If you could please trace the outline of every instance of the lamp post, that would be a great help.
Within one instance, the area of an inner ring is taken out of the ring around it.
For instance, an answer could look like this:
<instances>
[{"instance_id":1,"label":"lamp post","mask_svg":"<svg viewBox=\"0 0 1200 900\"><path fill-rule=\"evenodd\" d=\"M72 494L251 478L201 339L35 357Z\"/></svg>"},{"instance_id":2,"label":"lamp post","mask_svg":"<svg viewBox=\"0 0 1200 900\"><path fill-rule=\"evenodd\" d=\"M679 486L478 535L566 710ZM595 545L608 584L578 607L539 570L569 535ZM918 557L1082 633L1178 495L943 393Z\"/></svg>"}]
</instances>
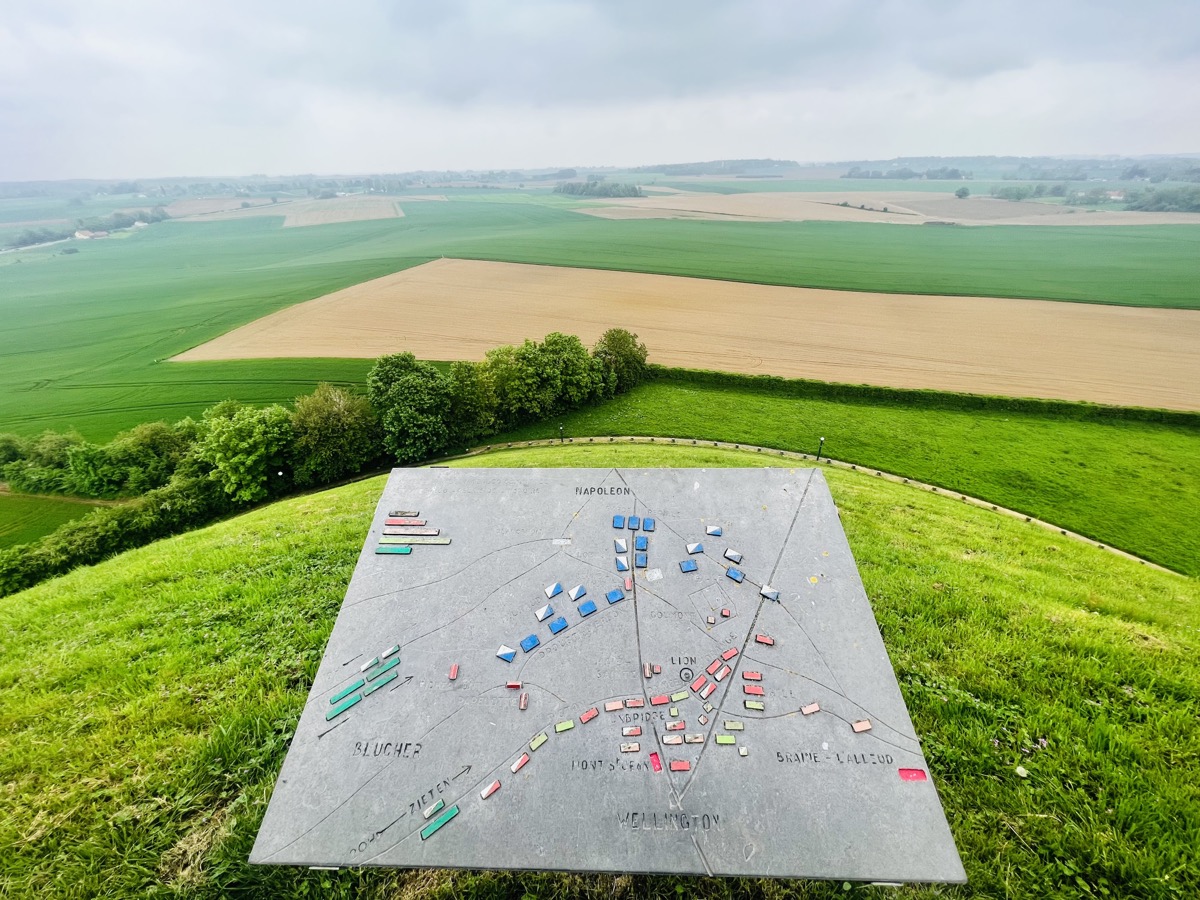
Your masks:
<instances>
[{"instance_id":1,"label":"lamp post","mask_svg":"<svg viewBox=\"0 0 1200 900\"><path fill-rule=\"evenodd\" d=\"M565 441L564 442L563 426L560 424L559 428L560 432L560 443L564 443Z\"/></svg>"},{"instance_id":2,"label":"lamp post","mask_svg":"<svg viewBox=\"0 0 1200 900\"><path fill-rule=\"evenodd\" d=\"M819 437L819 445L818 452L816 457L816 461L820 460L824 442L825 442L825 437Z\"/></svg>"}]
</instances>

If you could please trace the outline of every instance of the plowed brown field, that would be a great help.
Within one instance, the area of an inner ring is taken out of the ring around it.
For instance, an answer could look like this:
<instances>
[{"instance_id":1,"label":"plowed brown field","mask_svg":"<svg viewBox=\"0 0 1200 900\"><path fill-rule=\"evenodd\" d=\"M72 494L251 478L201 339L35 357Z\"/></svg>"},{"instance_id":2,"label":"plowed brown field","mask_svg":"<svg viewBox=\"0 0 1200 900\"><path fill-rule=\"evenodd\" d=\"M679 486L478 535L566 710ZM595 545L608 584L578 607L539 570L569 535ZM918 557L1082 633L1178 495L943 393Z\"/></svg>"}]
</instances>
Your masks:
<instances>
[{"instance_id":1,"label":"plowed brown field","mask_svg":"<svg viewBox=\"0 0 1200 900\"><path fill-rule=\"evenodd\" d=\"M767 286L691 278L489 262L443 259L360 284L270 315L175 357L179 361L287 357L370 358L407 349L425 360L481 359L488 349L557 331L576 334L590 345L607 327L620 326L638 333L649 347L651 360L667 365L869 384L1193 410L1200 406L1200 311L1136 308L1027 300L887 294Z\"/></svg>"},{"instance_id":2,"label":"plowed brown field","mask_svg":"<svg viewBox=\"0 0 1200 900\"><path fill-rule=\"evenodd\" d=\"M191 211L176 213L174 203L168 210L173 216L206 221L241 219L251 217L269 216L284 217L283 227L296 227L398 217L405 215L394 197L375 195L350 195L327 199L309 199L285 201L276 204L256 200L251 207L240 208L238 200L219 199L196 201L181 201L195 206L181 208Z\"/></svg>"}]
</instances>

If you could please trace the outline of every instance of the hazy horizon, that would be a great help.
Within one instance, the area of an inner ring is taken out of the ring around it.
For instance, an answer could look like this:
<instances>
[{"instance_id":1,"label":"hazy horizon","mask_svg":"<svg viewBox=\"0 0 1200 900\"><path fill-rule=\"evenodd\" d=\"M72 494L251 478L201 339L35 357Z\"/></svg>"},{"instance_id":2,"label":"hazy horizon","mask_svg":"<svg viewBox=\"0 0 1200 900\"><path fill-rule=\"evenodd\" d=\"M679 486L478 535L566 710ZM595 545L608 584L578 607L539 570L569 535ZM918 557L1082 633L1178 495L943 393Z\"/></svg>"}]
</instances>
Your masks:
<instances>
[{"instance_id":1,"label":"hazy horizon","mask_svg":"<svg viewBox=\"0 0 1200 900\"><path fill-rule=\"evenodd\" d=\"M924 156L1128 156L1192 154L1200 147L1200 18L1189 0L1159 0L1128 9L1073 0L1051 5L1018 0L1000 11L965 2L783 4L763 2L636 4L628 0L414 3L369 2L349 11L306 0L287 4L214 2L189 8L134 1L117 7L70 0L52 5L18 0L0 25L0 181L151 178L628 166L717 159L766 158L821 162Z\"/></svg>"}]
</instances>

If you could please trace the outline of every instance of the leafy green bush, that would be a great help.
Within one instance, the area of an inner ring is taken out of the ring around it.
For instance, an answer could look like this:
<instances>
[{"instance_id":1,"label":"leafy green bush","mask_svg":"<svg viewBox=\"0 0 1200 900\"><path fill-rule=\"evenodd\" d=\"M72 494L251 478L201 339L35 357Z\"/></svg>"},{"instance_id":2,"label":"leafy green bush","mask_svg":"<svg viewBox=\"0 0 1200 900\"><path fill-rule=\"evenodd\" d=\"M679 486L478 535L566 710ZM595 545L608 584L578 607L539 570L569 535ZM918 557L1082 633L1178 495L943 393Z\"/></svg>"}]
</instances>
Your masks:
<instances>
[{"instance_id":1,"label":"leafy green bush","mask_svg":"<svg viewBox=\"0 0 1200 900\"><path fill-rule=\"evenodd\" d=\"M490 369L482 364L471 362L456 362L451 365L448 376L449 406L447 423L448 431L448 447L465 447L482 437L492 434L496 429L497 401L494 381Z\"/></svg>"},{"instance_id":2,"label":"leafy green bush","mask_svg":"<svg viewBox=\"0 0 1200 900\"><path fill-rule=\"evenodd\" d=\"M378 420L368 400L323 382L313 393L296 399L292 419L294 438L290 451L290 462L296 486L307 486L331 482L360 471L368 461L380 455L382 448L382 434Z\"/></svg>"},{"instance_id":3,"label":"leafy green bush","mask_svg":"<svg viewBox=\"0 0 1200 900\"><path fill-rule=\"evenodd\" d=\"M276 405L262 409L243 407L228 415L219 415L206 419L204 433L196 447L196 457L212 466L212 477L231 498L244 503L251 503L281 494L289 485L288 451L294 436L291 413L284 407Z\"/></svg>"},{"instance_id":4,"label":"leafy green bush","mask_svg":"<svg viewBox=\"0 0 1200 900\"><path fill-rule=\"evenodd\" d=\"M106 445L84 443L71 448L68 454L71 477L75 491L88 497L111 498L140 495L166 484L178 466L190 451L198 436L199 425L190 418L171 425L161 422L145 423L120 434Z\"/></svg>"},{"instance_id":5,"label":"leafy green bush","mask_svg":"<svg viewBox=\"0 0 1200 900\"><path fill-rule=\"evenodd\" d=\"M648 373L647 362L648 351L644 343L638 342L637 335L621 328L613 328L606 331L597 342L592 351L594 357L601 362L614 375L614 383L607 396L628 391L644 380Z\"/></svg>"},{"instance_id":6,"label":"leafy green bush","mask_svg":"<svg viewBox=\"0 0 1200 900\"><path fill-rule=\"evenodd\" d=\"M417 360L412 353L405 352L381 357L368 375L368 397L379 414L383 429L385 446L400 463L410 463L434 455L447 446L449 432L446 422L450 407L450 392L446 377L431 364Z\"/></svg>"},{"instance_id":7,"label":"leafy green bush","mask_svg":"<svg viewBox=\"0 0 1200 900\"><path fill-rule=\"evenodd\" d=\"M11 454L20 449L21 456L3 466L3 479L15 490L30 493L73 493L76 489L70 469L70 454L73 449L85 443L81 435L75 432L61 433L48 431L25 444L9 444L5 452Z\"/></svg>"}]
</instances>

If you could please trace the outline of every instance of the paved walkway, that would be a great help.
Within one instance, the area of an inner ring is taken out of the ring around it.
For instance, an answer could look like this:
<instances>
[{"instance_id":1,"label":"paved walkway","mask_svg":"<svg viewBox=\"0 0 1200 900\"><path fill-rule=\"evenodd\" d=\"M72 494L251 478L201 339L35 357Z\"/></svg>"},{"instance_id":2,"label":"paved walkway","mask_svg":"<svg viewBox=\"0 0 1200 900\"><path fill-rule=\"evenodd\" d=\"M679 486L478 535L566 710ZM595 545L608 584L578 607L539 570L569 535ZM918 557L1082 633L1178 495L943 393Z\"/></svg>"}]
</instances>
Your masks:
<instances>
[{"instance_id":1,"label":"paved walkway","mask_svg":"<svg viewBox=\"0 0 1200 900\"><path fill-rule=\"evenodd\" d=\"M960 502L1020 520L1071 539L1077 540L1113 554L1163 572L1179 574L1169 569L1122 550L1104 544L1056 525L969 495L879 470L822 456L819 463L827 466L857 471L897 483L960 500ZM784 459L817 462L814 455L745 444L671 437L617 436L600 436L526 441L487 445L473 448L465 453L444 459L461 459L499 450L553 445L561 443L650 443L698 446L760 453Z\"/></svg>"}]
</instances>

